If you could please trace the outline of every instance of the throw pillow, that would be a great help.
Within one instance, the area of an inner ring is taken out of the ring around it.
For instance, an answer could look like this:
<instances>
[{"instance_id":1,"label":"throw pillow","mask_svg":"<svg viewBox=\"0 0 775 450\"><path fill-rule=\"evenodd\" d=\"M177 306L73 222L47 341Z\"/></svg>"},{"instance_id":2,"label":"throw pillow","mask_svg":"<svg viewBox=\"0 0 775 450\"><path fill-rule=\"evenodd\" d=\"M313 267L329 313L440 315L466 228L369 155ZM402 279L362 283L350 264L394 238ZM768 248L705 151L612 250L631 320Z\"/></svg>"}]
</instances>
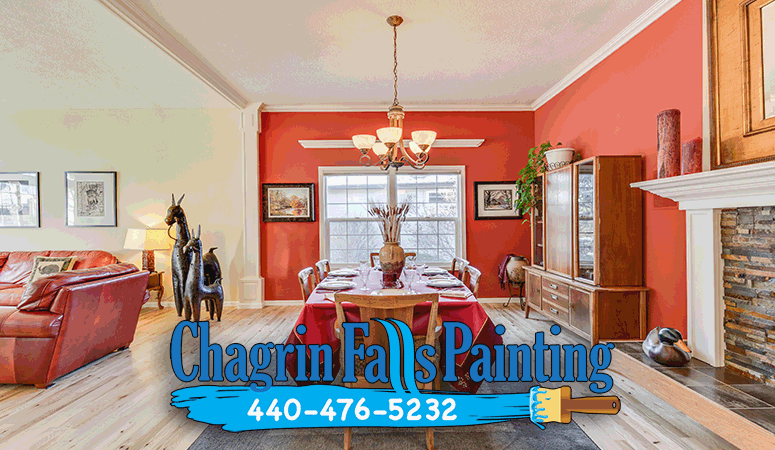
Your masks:
<instances>
[{"instance_id":1,"label":"throw pillow","mask_svg":"<svg viewBox=\"0 0 775 450\"><path fill-rule=\"evenodd\" d=\"M34 262L31 274L27 282L28 285L40 278L56 273L71 270L78 258L74 256L64 257L54 257L36 256Z\"/></svg>"}]
</instances>

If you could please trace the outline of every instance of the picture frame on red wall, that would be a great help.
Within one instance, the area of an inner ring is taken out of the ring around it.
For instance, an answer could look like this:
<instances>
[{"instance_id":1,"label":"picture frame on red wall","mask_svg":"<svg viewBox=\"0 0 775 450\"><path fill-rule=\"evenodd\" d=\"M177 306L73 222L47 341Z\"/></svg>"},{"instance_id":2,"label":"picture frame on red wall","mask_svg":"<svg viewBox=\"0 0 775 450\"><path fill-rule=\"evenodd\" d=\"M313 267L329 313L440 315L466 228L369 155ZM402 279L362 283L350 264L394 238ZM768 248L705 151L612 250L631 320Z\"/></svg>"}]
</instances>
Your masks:
<instances>
[{"instance_id":1,"label":"picture frame on red wall","mask_svg":"<svg viewBox=\"0 0 775 450\"><path fill-rule=\"evenodd\" d=\"M315 183L262 183L262 210L263 222L267 223L276 222L315 222Z\"/></svg>"}]
</instances>

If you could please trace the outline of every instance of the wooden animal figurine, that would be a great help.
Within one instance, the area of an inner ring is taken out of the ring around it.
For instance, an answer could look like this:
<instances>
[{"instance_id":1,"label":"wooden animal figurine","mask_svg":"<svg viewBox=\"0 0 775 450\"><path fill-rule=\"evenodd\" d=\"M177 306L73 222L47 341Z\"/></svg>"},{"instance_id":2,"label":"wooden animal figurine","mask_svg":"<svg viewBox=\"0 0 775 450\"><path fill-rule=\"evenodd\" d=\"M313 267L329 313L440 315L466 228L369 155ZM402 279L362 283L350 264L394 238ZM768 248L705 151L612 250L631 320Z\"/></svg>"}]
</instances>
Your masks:
<instances>
[{"instance_id":1,"label":"wooden animal figurine","mask_svg":"<svg viewBox=\"0 0 775 450\"><path fill-rule=\"evenodd\" d=\"M682 335L679 331L673 328L667 328L655 327L648 335L642 346L645 353L653 360L661 364L668 366L682 366L687 364L691 358L691 351L683 340Z\"/></svg>"},{"instance_id":2,"label":"wooden animal figurine","mask_svg":"<svg viewBox=\"0 0 775 450\"><path fill-rule=\"evenodd\" d=\"M222 274L219 262L217 257L213 252L219 247L211 247L207 253L203 255L204 270L205 284L209 285L215 283L216 279L222 279Z\"/></svg>"},{"instance_id":3,"label":"wooden animal figurine","mask_svg":"<svg viewBox=\"0 0 775 450\"><path fill-rule=\"evenodd\" d=\"M176 203L174 193L172 195L172 203L168 210L165 218L165 222L170 229L174 223L177 225L177 237L171 253L171 266L173 290L175 305L178 316L181 317L184 306L183 296L185 288L185 281L189 270L190 258L183 250L184 246L188 243L190 236L185 213L180 204L185 196L184 193Z\"/></svg>"},{"instance_id":4,"label":"wooden animal figurine","mask_svg":"<svg viewBox=\"0 0 775 450\"><path fill-rule=\"evenodd\" d=\"M219 322L221 321L224 299L223 291L220 278L216 279L214 283L209 285L205 284L204 279L204 270L202 256L202 247L200 238L201 232L201 224L195 238L191 232L192 237L184 247L183 252L191 254L191 261L188 274L186 280L184 296L185 318L190 321L193 315L193 321L198 322L200 318L201 301L209 302L209 310L211 320L217 313L217 318Z\"/></svg>"}]
</instances>

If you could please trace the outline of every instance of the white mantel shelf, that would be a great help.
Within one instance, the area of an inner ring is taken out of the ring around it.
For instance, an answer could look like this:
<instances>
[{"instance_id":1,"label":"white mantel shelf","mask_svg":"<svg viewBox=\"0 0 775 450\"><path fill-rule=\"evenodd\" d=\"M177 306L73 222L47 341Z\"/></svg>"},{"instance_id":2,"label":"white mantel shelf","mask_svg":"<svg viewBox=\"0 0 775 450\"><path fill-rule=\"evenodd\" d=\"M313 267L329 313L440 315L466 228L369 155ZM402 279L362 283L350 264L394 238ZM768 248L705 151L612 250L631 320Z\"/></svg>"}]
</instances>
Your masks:
<instances>
[{"instance_id":1,"label":"white mantel shelf","mask_svg":"<svg viewBox=\"0 0 775 450\"><path fill-rule=\"evenodd\" d=\"M681 210L730 208L752 206L775 205L775 162L761 163L679 176L633 183L630 185L678 202Z\"/></svg>"},{"instance_id":2,"label":"white mantel shelf","mask_svg":"<svg viewBox=\"0 0 775 450\"><path fill-rule=\"evenodd\" d=\"M335 149L356 148L351 140L298 140L299 144L304 148L313 149ZM434 148L476 148L481 146L485 139L437 139L432 146ZM405 138L404 143L404 147L408 149L410 140Z\"/></svg>"}]
</instances>

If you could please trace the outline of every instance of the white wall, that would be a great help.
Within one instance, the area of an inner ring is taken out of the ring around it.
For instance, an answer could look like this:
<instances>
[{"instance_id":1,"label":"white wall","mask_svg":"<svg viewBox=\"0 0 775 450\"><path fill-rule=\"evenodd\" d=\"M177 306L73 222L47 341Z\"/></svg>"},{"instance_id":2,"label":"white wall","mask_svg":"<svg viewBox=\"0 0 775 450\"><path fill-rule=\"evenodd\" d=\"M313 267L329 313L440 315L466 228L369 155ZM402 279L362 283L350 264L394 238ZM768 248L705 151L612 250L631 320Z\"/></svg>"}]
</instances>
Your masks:
<instances>
[{"instance_id":1,"label":"white wall","mask_svg":"<svg viewBox=\"0 0 775 450\"><path fill-rule=\"evenodd\" d=\"M238 124L238 112L233 109L158 109L101 110L48 110L0 111L0 172L40 171L41 227L33 229L0 228L0 251L25 250L68 250L99 249L109 251L122 260L141 266L141 252L122 249L127 228L141 228L146 225L165 227L163 220L173 192L177 197L186 194L182 204L191 226L202 225L202 241L204 249L215 246L223 270L226 301L239 301L239 280L242 275L242 195L241 140ZM118 226L114 228L74 228L65 226L64 171L118 171ZM166 299L172 301L168 252L156 252L156 269L165 271Z\"/></svg>"}]
</instances>

